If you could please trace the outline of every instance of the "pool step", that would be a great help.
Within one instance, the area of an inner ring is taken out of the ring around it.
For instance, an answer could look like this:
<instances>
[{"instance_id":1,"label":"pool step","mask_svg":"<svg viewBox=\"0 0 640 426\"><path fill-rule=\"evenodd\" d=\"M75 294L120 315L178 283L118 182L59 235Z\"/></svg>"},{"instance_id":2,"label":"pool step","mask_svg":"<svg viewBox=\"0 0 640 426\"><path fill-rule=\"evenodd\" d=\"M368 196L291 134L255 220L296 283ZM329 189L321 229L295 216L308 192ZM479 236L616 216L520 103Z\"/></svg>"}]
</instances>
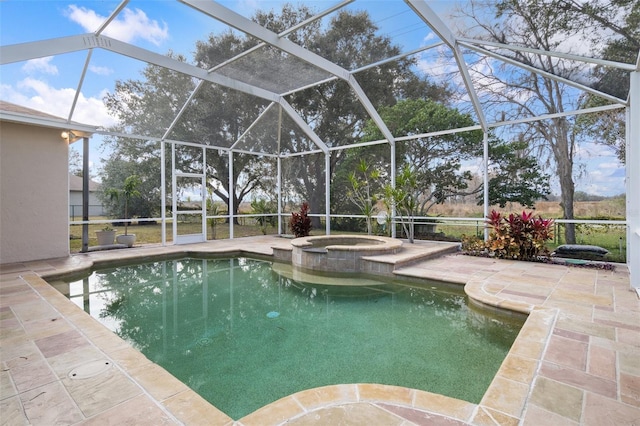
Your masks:
<instances>
[{"instance_id":1,"label":"pool step","mask_svg":"<svg viewBox=\"0 0 640 426\"><path fill-rule=\"evenodd\" d=\"M456 243L435 241L417 240L412 244L405 241L400 250L396 253L366 256L361 257L362 266L360 270L365 273L393 276L396 270L424 260L432 259L446 254L455 253L460 250L460 244ZM288 242L284 241L283 243L271 246L274 259L280 262L291 263L292 259L292 247Z\"/></svg>"},{"instance_id":2,"label":"pool step","mask_svg":"<svg viewBox=\"0 0 640 426\"><path fill-rule=\"evenodd\" d=\"M439 257L447 254L459 252L460 248L460 243L419 240L417 240L412 244L405 242L398 253L375 256L365 256L360 259L368 264L363 269L367 272L376 274L391 275L398 269L422 261Z\"/></svg>"}]
</instances>

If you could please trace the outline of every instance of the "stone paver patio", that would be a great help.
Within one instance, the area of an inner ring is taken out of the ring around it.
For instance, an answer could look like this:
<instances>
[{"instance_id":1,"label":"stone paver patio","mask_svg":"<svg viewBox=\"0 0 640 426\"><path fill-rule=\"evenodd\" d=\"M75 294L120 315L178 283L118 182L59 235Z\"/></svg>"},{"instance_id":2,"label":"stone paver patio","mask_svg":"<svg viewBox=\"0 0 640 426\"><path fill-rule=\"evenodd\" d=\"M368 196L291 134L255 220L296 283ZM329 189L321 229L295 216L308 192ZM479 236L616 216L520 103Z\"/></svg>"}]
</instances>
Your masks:
<instances>
[{"instance_id":1,"label":"stone paver patio","mask_svg":"<svg viewBox=\"0 0 640 426\"><path fill-rule=\"evenodd\" d=\"M0 423L4 425L101 424L160 425L164 424L249 425L293 424L298 425L352 424L414 425L640 425L640 303L637 293L630 289L628 270L622 264L612 271L471 257L453 254L400 266L394 273L400 277L430 279L463 285L472 303L490 309L500 308L528 314L526 323L481 402L474 404L419 390L371 384L345 384L309 390L285 397L235 422L73 304L43 279L86 268L96 261L102 265L129 259L148 259L159 254L220 253L243 254L270 258L274 246L285 248L291 244L286 239L266 236L169 247L150 246L77 255L68 258L1 266L0 276ZM68 374L80 367L101 373L79 380ZM431 250L433 245L425 244L423 250Z\"/></svg>"}]
</instances>

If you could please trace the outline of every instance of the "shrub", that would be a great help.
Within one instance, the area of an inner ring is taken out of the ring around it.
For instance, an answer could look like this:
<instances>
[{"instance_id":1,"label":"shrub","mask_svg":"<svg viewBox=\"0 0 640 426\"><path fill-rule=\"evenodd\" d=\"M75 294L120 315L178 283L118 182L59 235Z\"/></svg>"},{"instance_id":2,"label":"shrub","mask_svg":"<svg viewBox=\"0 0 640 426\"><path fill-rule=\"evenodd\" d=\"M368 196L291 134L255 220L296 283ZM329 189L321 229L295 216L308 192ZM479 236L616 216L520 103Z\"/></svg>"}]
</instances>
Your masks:
<instances>
[{"instance_id":1,"label":"shrub","mask_svg":"<svg viewBox=\"0 0 640 426\"><path fill-rule=\"evenodd\" d=\"M481 256L487 254L487 249L484 241L476 236L468 236L463 234L461 237L461 245L462 251L466 254L476 256Z\"/></svg>"},{"instance_id":2,"label":"shrub","mask_svg":"<svg viewBox=\"0 0 640 426\"><path fill-rule=\"evenodd\" d=\"M301 237L308 236L312 227L311 220L308 216L309 206L307 202L304 202L302 205L299 213L293 211L290 223L290 228L295 237Z\"/></svg>"},{"instance_id":3,"label":"shrub","mask_svg":"<svg viewBox=\"0 0 640 426\"><path fill-rule=\"evenodd\" d=\"M524 210L521 214L511 214L506 218L493 209L486 222L493 229L487 242L487 248L491 254L499 258L523 260L534 260L543 255L548 257L549 253L545 246L545 242L553 238L553 219L544 219L540 216L533 218L533 212L527 214Z\"/></svg>"},{"instance_id":4,"label":"shrub","mask_svg":"<svg viewBox=\"0 0 640 426\"><path fill-rule=\"evenodd\" d=\"M494 210L486 220L486 224L492 228L488 241L484 242L476 237L469 237L463 236L462 249L466 254L475 255L487 254L496 258L523 260L536 260L541 256L549 257L549 252L545 245L546 241L553 239L553 220L540 217L533 217L533 213L510 214L507 218Z\"/></svg>"}]
</instances>

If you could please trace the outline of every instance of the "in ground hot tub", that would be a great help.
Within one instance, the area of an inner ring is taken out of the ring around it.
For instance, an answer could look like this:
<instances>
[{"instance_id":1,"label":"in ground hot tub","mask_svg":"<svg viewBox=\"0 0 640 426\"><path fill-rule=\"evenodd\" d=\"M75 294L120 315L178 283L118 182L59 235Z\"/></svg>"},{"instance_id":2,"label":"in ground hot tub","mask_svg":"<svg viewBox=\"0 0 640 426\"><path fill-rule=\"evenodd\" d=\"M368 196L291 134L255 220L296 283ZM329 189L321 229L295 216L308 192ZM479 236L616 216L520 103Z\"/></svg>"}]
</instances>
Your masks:
<instances>
[{"instance_id":1,"label":"in ground hot tub","mask_svg":"<svg viewBox=\"0 0 640 426\"><path fill-rule=\"evenodd\" d=\"M291 243L293 247L292 256L292 266L317 271L352 273L362 272L362 257L397 253L402 245L402 241L390 238L377 236L362 236L337 235L333 236L321 236L305 237L294 239Z\"/></svg>"}]
</instances>

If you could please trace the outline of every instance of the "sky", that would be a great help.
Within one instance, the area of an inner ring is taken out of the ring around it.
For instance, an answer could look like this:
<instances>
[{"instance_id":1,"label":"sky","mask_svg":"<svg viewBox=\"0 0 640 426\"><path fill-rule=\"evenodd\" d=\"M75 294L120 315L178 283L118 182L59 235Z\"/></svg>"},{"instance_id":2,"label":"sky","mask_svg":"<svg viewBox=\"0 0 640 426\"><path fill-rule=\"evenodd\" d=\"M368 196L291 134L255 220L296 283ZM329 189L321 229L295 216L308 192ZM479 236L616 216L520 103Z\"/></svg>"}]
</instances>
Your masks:
<instances>
[{"instance_id":1,"label":"sky","mask_svg":"<svg viewBox=\"0 0 640 426\"><path fill-rule=\"evenodd\" d=\"M161 54L171 51L192 58L197 40L206 40L209 34L224 31L226 26L176 1L162 0L132 0L109 26L103 34ZM112 0L70 1L46 0L0 0L0 44L8 45L93 32L121 2ZM36 59L27 62L4 65L0 68L0 99L67 118L87 56L85 51ZM117 80L138 79L146 64L99 49L94 49L72 120L83 123L107 127L116 124L116 119L109 114L102 100L106 94L113 91ZM386 0L358 0L348 8L369 10L375 23L406 51L431 44L438 38L410 13L402 1L393 3ZM589 170L577 182L577 190L600 195L614 195L624 192L624 171L612 151L595 144L590 144L581 148L580 157ZM226 0L219 3L249 18L258 9L279 9L283 1L257 0ZM101 164L100 159L110 154L101 150L101 137L97 136L91 139L91 175L96 176ZM429 54L425 54L418 64L432 74L447 75L447 67ZM430 1L429 5L446 19L454 3L450 1ZM337 1L318 0L304 2L319 11L334 5Z\"/></svg>"}]
</instances>

